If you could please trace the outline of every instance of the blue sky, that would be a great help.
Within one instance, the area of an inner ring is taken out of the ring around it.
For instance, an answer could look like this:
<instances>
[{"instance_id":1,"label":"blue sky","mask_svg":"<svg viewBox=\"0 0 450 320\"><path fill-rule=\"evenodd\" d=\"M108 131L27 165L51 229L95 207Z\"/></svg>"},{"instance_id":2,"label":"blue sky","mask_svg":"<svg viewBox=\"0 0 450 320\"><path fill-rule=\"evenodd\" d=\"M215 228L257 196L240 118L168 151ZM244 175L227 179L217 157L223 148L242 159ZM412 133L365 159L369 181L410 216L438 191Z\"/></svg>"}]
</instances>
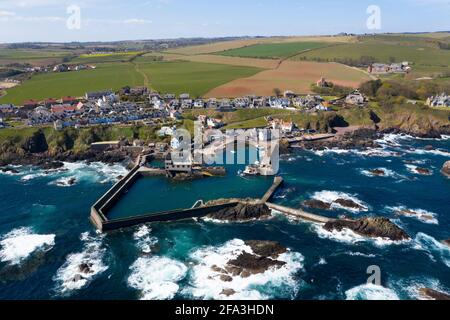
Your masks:
<instances>
[{"instance_id":1,"label":"blue sky","mask_svg":"<svg viewBox=\"0 0 450 320\"><path fill-rule=\"evenodd\" d=\"M0 0L0 42L49 41L63 42L74 41L101 41L190 37L242 36L303 35L312 35L335 34L340 32L357 33L374 32L367 29L366 22L369 16L366 11L369 5L378 5L381 10L381 29L376 32L409 32L450 30L450 0L344 0L340 1L322 0L142 0ZM69 15L66 10L69 5L77 5L81 10L81 28L73 30L67 29L66 24Z\"/></svg>"}]
</instances>

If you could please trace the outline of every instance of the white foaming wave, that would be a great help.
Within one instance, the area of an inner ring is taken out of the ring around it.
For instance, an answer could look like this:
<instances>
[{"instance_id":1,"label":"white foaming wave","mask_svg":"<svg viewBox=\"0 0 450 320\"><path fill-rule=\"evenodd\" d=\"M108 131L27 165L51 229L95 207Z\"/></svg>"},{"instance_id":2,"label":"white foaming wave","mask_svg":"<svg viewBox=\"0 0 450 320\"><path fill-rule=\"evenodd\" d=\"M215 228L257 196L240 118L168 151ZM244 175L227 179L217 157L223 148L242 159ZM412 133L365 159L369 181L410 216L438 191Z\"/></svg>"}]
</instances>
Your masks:
<instances>
[{"instance_id":1,"label":"white foaming wave","mask_svg":"<svg viewBox=\"0 0 450 320\"><path fill-rule=\"evenodd\" d=\"M64 177L55 181L50 183L50 184L55 185L59 187L69 187L73 186L77 184L76 178L72 177ZM75 181L72 180L75 179Z\"/></svg>"},{"instance_id":2,"label":"white foaming wave","mask_svg":"<svg viewBox=\"0 0 450 320\"><path fill-rule=\"evenodd\" d=\"M72 253L67 256L65 262L58 270L53 280L58 283L57 284L60 293L64 295L69 294L74 291L82 289L88 285L96 277L108 269L103 260L107 249L102 248L102 236L91 236L88 232L81 234L80 238L84 243L83 251L76 253ZM89 272L83 272L79 267L87 264L90 270Z\"/></svg>"},{"instance_id":3,"label":"white foaming wave","mask_svg":"<svg viewBox=\"0 0 450 320\"><path fill-rule=\"evenodd\" d=\"M399 134L384 134L383 138L375 140L375 142L382 145L386 145L390 146L399 147L401 146L401 142L406 140L410 140L414 139L414 137L409 135Z\"/></svg>"},{"instance_id":4,"label":"white foaming wave","mask_svg":"<svg viewBox=\"0 0 450 320\"><path fill-rule=\"evenodd\" d=\"M410 209L404 206L399 206L395 207L387 207L386 209L395 213L402 212L399 216L403 216L416 219L428 224L434 224L438 225L439 223L438 219L437 218L437 214L423 209Z\"/></svg>"},{"instance_id":5,"label":"white foaming wave","mask_svg":"<svg viewBox=\"0 0 450 320\"><path fill-rule=\"evenodd\" d=\"M434 171L430 170L430 174L422 174L417 171L419 168L418 166L410 164L405 164L405 166L409 172L410 172L416 175L432 175Z\"/></svg>"},{"instance_id":6,"label":"white foaming wave","mask_svg":"<svg viewBox=\"0 0 450 320\"><path fill-rule=\"evenodd\" d=\"M361 174L362 174L368 177L396 177L397 175L397 173L392 170L385 168L378 168L374 170L380 170L384 172L384 175L377 175L370 171L372 171L373 170L368 170L362 169L360 170Z\"/></svg>"},{"instance_id":7,"label":"white foaming wave","mask_svg":"<svg viewBox=\"0 0 450 320\"><path fill-rule=\"evenodd\" d=\"M64 162L64 168L68 171L64 174L71 177L74 177L77 181L82 180L92 181L97 182L103 184L109 183L117 181L117 176L125 176L128 172L126 168L120 164L110 165L103 163L99 162L95 162L91 163L81 162L72 163Z\"/></svg>"},{"instance_id":8,"label":"white foaming wave","mask_svg":"<svg viewBox=\"0 0 450 320\"><path fill-rule=\"evenodd\" d=\"M327 154L348 154L352 152L353 150L342 149L334 148L332 149L326 148L323 150L312 150L310 151L316 155L321 157Z\"/></svg>"},{"instance_id":9,"label":"white foaming wave","mask_svg":"<svg viewBox=\"0 0 450 320\"><path fill-rule=\"evenodd\" d=\"M158 241L159 240L155 237L150 236L151 232L151 228L149 226L143 225L134 233L134 238L137 242L137 246L141 249L142 252L147 254L151 253L151 249Z\"/></svg>"},{"instance_id":10,"label":"white foaming wave","mask_svg":"<svg viewBox=\"0 0 450 320\"><path fill-rule=\"evenodd\" d=\"M347 300L399 300L399 298L395 292L391 289L376 285L372 284L364 284L350 289L345 292Z\"/></svg>"},{"instance_id":11,"label":"white foaming wave","mask_svg":"<svg viewBox=\"0 0 450 320\"><path fill-rule=\"evenodd\" d=\"M345 254L351 256L355 256L369 258L374 258L378 256L375 254L367 254L359 252L355 252L349 251L347 252L345 252Z\"/></svg>"},{"instance_id":12,"label":"white foaming wave","mask_svg":"<svg viewBox=\"0 0 450 320\"><path fill-rule=\"evenodd\" d=\"M417 300L428 300L432 299L421 294L420 289L427 288L441 292L449 292L446 288L442 286L439 280L434 278L430 278L426 276L420 276L418 277L414 277L406 279L403 278L396 281L392 282L392 286L395 290L397 292L405 293L409 298Z\"/></svg>"},{"instance_id":13,"label":"white foaming wave","mask_svg":"<svg viewBox=\"0 0 450 320\"><path fill-rule=\"evenodd\" d=\"M372 244L378 247L383 247L391 245L399 245L408 243L411 240L398 241L394 241L387 238L383 238L379 237L375 238L366 237L362 236L347 228L344 228L340 231L335 230L329 231L324 229L322 225L314 224L311 227L312 231L316 233L319 237L323 239L327 239L347 244L356 244L362 242L367 242Z\"/></svg>"},{"instance_id":14,"label":"white foaming wave","mask_svg":"<svg viewBox=\"0 0 450 320\"><path fill-rule=\"evenodd\" d=\"M3 236L0 242L0 261L15 265L19 264L35 252L40 251L48 251L52 249L55 244L55 234L47 235L40 235L33 233L32 229L23 227L18 229L13 230Z\"/></svg>"},{"instance_id":15,"label":"white foaming wave","mask_svg":"<svg viewBox=\"0 0 450 320\"><path fill-rule=\"evenodd\" d=\"M313 194L312 198L326 203L330 203L332 208L337 209L342 209L347 210L353 212L368 211L369 207L363 202L356 197L356 195L351 195L347 193L334 191L329 191L325 190L323 191L317 192ZM333 202L339 199L350 200L362 207L361 209L351 208L345 207Z\"/></svg>"},{"instance_id":16,"label":"white foaming wave","mask_svg":"<svg viewBox=\"0 0 450 320\"><path fill-rule=\"evenodd\" d=\"M47 176L47 174L43 172L36 172L38 173L33 173L27 174L21 177L21 181L27 182L38 178Z\"/></svg>"},{"instance_id":17,"label":"white foaming wave","mask_svg":"<svg viewBox=\"0 0 450 320\"><path fill-rule=\"evenodd\" d=\"M434 238L424 233L419 232L416 236L414 240L415 244L414 249L421 250L427 252L433 256L437 255L442 261L446 266L450 268L450 247L440 242Z\"/></svg>"},{"instance_id":18,"label":"white foaming wave","mask_svg":"<svg viewBox=\"0 0 450 320\"><path fill-rule=\"evenodd\" d=\"M285 262L286 264L279 268L270 268L265 272L261 274L251 275L245 279L240 276L229 275L232 281L224 281L220 279L221 273L213 270L212 267L224 269L229 261L234 259L244 252L252 254L252 249L239 239L234 239L219 247L208 247L197 250L190 255L192 259L196 264L191 269L189 286L182 291L188 296L196 298L222 300L232 299L241 300L253 299L258 300L276 298L293 298L297 293L299 289L299 283L294 277L297 272L303 268L304 257L300 253L292 252L288 252L280 255L276 260ZM228 296L224 294L227 290L231 291Z\"/></svg>"},{"instance_id":19,"label":"white foaming wave","mask_svg":"<svg viewBox=\"0 0 450 320\"><path fill-rule=\"evenodd\" d=\"M429 154L446 157L450 157L450 152L446 151L447 150L437 149L430 150L420 149L415 149L411 150L407 150L406 152L411 154L424 155Z\"/></svg>"},{"instance_id":20,"label":"white foaming wave","mask_svg":"<svg viewBox=\"0 0 450 320\"><path fill-rule=\"evenodd\" d=\"M362 156L375 157L384 157L382 158L389 157L399 157L398 152L382 149L368 148L370 149L359 151L355 151L355 153Z\"/></svg>"},{"instance_id":21,"label":"white foaming wave","mask_svg":"<svg viewBox=\"0 0 450 320\"><path fill-rule=\"evenodd\" d=\"M128 278L128 285L133 288L141 291L141 300L162 300L173 299L176 294L179 290L178 282L184 279L187 273L188 269L183 263L166 257L139 257L130 268L131 274Z\"/></svg>"}]
</instances>

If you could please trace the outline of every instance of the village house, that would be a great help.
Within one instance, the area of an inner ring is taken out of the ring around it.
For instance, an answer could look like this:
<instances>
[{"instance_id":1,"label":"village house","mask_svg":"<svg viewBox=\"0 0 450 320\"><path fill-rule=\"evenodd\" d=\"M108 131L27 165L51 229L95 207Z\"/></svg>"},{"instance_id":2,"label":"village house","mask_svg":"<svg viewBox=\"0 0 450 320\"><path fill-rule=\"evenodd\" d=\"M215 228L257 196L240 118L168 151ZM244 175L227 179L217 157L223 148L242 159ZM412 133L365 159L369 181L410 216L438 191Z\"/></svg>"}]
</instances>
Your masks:
<instances>
[{"instance_id":1,"label":"village house","mask_svg":"<svg viewBox=\"0 0 450 320\"><path fill-rule=\"evenodd\" d=\"M137 87L135 88L130 88L129 94L133 95L138 96L146 95L148 92L148 88L146 87Z\"/></svg>"},{"instance_id":2,"label":"village house","mask_svg":"<svg viewBox=\"0 0 450 320\"><path fill-rule=\"evenodd\" d=\"M409 66L409 62L403 62L401 63L394 63L390 64L376 63L369 65L368 70L369 73L375 74L379 74L400 73L407 73L411 71L411 67Z\"/></svg>"},{"instance_id":3,"label":"village house","mask_svg":"<svg viewBox=\"0 0 450 320\"><path fill-rule=\"evenodd\" d=\"M291 99L296 97L296 94L292 91L288 90L283 93L285 94L283 94L285 98Z\"/></svg>"},{"instance_id":4,"label":"village house","mask_svg":"<svg viewBox=\"0 0 450 320\"><path fill-rule=\"evenodd\" d=\"M450 96L444 93L443 93L440 95L435 97L433 96L428 98L426 102L426 105L432 107L450 107Z\"/></svg>"},{"instance_id":5,"label":"village house","mask_svg":"<svg viewBox=\"0 0 450 320\"><path fill-rule=\"evenodd\" d=\"M15 112L16 110L16 108L11 104L0 104L0 114L11 114Z\"/></svg>"},{"instance_id":6,"label":"village house","mask_svg":"<svg viewBox=\"0 0 450 320\"><path fill-rule=\"evenodd\" d=\"M106 91L92 92L86 93L85 96L86 100L94 100L101 99L106 96L110 96L114 94L112 90L104 90Z\"/></svg>"},{"instance_id":7,"label":"village house","mask_svg":"<svg viewBox=\"0 0 450 320\"><path fill-rule=\"evenodd\" d=\"M269 105L271 108L284 109L288 108L290 105L290 100L286 98L277 98L271 97L269 100Z\"/></svg>"},{"instance_id":8,"label":"village house","mask_svg":"<svg viewBox=\"0 0 450 320\"><path fill-rule=\"evenodd\" d=\"M158 131L158 135L161 137L172 136L174 131L174 128L166 127L168 126L164 126Z\"/></svg>"},{"instance_id":9,"label":"village house","mask_svg":"<svg viewBox=\"0 0 450 320\"><path fill-rule=\"evenodd\" d=\"M183 93L179 95L179 99L182 100L190 99L190 95L187 93Z\"/></svg>"},{"instance_id":10,"label":"village house","mask_svg":"<svg viewBox=\"0 0 450 320\"><path fill-rule=\"evenodd\" d=\"M359 90L354 90L353 92L346 96L345 100L345 104L347 105L354 106L358 106L362 107L366 105L368 101L367 97L365 97L361 92L360 94Z\"/></svg>"},{"instance_id":11,"label":"village house","mask_svg":"<svg viewBox=\"0 0 450 320\"><path fill-rule=\"evenodd\" d=\"M39 106L39 102L37 100L33 100L34 99L30 100L27 100L23 102L23 108L27 110L31 110Z\"/></svg>"},{"instance_id":12,"label":"village house","mask_svg":"<svg viewBox=\"0 0 450 320\"><path fill-rule=\"evenodd\" d=\"M199 99L198 99L194 101L193 107L196 108L204 108L205 106L205 102L203 100Z\"/></svg>"},{"instance_id":13,"label":"village house","mask_svg":"<svg viewBox=\"0 0 450 320\"><path fill-rule=\"evenodd\" d=\"M235 98L233 101L234 106L237 108L247 108L250 102L250 99L246 97L242 97L240 98Z\"/></svg>"},{"instance_id":14,"label":"village house","mask_svg":"<svg viewBox=\"0 0 450 320\"><path fill-rule=\"evenodd\" d=\"M291 121L285 121L281 119L270 119L269 121L269 125L271 126L273 130L279 130L284 134L288 134L293 132L295 128L295 124Z\"/></svg>"},{"instance_id":15,"label":"village house","mask_svg":"<svg viewBox=\"0 0 450 320\"><path fill-rule=\"evenodd\" d=\"M306 95L308 96L294 98L292 102L295 107L300 108L311 109L316 108L316 106L320 105L325 101L321 96L317 95Z\"/></svg>"},{"instance_id":16,"label":"village house","mask_svg":"<svg viewBox=\"0 0 450 320\"><path fill-rule=\"evenodd\" d=\"M176 95L171 93L166 93L163 97L163 98L165 101L169 101L175 99L176 99Z\"/></svg>"},{"instance_id":17,"label":"village house","mask_svg":"<svg viewBox=\"0 0 450 320\"><path fill-rule=\"evenodd\" d=\"M68 96L66 97L62 97L61 99L61 103L64 104L77 104L79 101L80 100L74 97Z\"/></svg>"}]
</instances>

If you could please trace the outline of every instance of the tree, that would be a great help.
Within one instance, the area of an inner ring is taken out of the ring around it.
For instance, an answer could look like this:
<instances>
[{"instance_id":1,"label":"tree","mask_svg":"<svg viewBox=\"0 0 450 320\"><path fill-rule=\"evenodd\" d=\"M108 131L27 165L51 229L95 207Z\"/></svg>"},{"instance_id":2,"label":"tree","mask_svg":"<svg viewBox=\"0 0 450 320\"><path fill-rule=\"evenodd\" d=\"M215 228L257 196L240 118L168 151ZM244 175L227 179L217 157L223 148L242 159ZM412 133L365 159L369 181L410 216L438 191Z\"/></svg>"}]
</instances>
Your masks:
<instances>
[{"instance_id":1,"label":"tree","mask_svg":"<svg viewBox=\"0 0 450 320\"><path fill-rule=\"evenodd\" d=\"M276 97L280 97L281 95L281 90L279 88L275 88L274 87L273 92Z\"/></svg>"}]
</instances>

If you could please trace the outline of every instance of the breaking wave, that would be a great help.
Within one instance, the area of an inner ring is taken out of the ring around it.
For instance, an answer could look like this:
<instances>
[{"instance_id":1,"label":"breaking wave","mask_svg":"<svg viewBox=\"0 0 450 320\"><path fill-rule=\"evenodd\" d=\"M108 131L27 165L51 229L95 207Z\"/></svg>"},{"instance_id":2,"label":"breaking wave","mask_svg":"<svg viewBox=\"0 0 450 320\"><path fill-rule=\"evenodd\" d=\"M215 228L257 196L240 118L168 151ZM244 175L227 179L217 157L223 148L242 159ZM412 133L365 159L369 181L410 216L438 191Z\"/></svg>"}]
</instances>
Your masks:
<instances>
[{"instance_id":1,"label":"breaking wave","mask_svg":"<svg viewBox=\"0 0 450 320\"><path fill-rule=\"evenodd\" d=\"M439 224L439 222L437 218L437 214L421 209L410 209L406 207L402 206L397 206L399 207L387 207L388 210L400 216L403 216L416 219L425 223L430 224Z\"/></svg>"},{"instance_id":2,"label":"breaking wave","mask_svg":"<svg viewBox=\"0 0 450 320\"><path fill-rule=\"evenodd\" d=\"M47 235L40 235L33 233L32 228L18 228L6 234L1 238L0 245L0 261L15 265L19 264L36 252L39 251L43 252L51 250L55 244L55 234Z\"/></svg>"},{"instance_id":3,"label":"breaking wave","mask_svg":"<svg viewBox=\"0 0 450 320\"><path fill-rule=\"evenodd\" d=\"M107 270L109 268L104 263L104 257L106 253L106 249L102 247L102 236L90 236L89 233L83 233L80 238L84 242L84 246L81 252L69 254L66 258L65 262L58 270L53 280L58 283L57 284L60 293L64 295L84 288L100 274Z\"/></svg>"},{"instance_id":4,"label":"breaking wave","mask_svg":"<svg viewBox=\"0 0 450 320\"><path fill-rule=\"evenodd\" d=\"M321 191L313 194L312 198L326 203L330 203L333 209L340 209L347 210L353 212L368 211L369 209L368 205L367 205L356 197L355 195L351 195L347 193L342 192L330 191ZM334 202L339 199L350 200L360 206L360 208L352 208L346 207Z\"/></svg>"},{"instance_id":5,"label":"breaking wave","mask_svg":"<svg viewBox=\"0 0 450 320\"><path fill-rule=\"evenodd\" d=\"M418 233L414 239L415 245L416 243L415 249L422 250L435 257L437 256L446 266L450 268L450 247L440 242L434 238L424 233Z\"/></svg>"},{"instance_id":6,"label":"breaking wave","mask_svg":"<svg viewBox=\"0 0 450 320\"><path fill-rule=\"evenodd\" d=\"M399 300L399 298L395 292L391 289L376 285L372 284L364 284L350 289L345 292L346 298L348 300Z\"/></svg>"},{"instance_id":7,"label":"breaking wave","mask_svg":"<svg viewBox=\"0 0 450 320\"><path fill-rule=\"evenodd\" d=\"M190 257L195 263L190 273L189 284L183 291L187 296L196 298L222 300L225 299L234 299L241 300L256 299L291 298L295 297L299 289L300 283L295 276L298 271L303 269L303 264L304 258L300 253L292 252L288 252L279 256L277 260L287 263L279 268L270 268L263 273L252 275L244 279L240 275L234 276L228 275L224 280L219 270L224 269L229 261L238 257L241 253L246 252L252 254L252 249L241 240L237 239L226 242L223 246L217 247L212 246L199 249L192 253Z\"/></svg>"},{"instance_id":8,"label":"breaking wave","mask_svg":"<svg viewBox=\"0 0 450 320\"><path fill-rule=\"evenodd\" d=\"M128 285L133 288L138 290L141 292L140 297L143 300L162 300L173 299L179 290L179 286L178 282L184 279L187 273L188 269L183 263L166 257L139 257L130 268L131 274L128 278Z\"/></svg>"}]
</instances>

